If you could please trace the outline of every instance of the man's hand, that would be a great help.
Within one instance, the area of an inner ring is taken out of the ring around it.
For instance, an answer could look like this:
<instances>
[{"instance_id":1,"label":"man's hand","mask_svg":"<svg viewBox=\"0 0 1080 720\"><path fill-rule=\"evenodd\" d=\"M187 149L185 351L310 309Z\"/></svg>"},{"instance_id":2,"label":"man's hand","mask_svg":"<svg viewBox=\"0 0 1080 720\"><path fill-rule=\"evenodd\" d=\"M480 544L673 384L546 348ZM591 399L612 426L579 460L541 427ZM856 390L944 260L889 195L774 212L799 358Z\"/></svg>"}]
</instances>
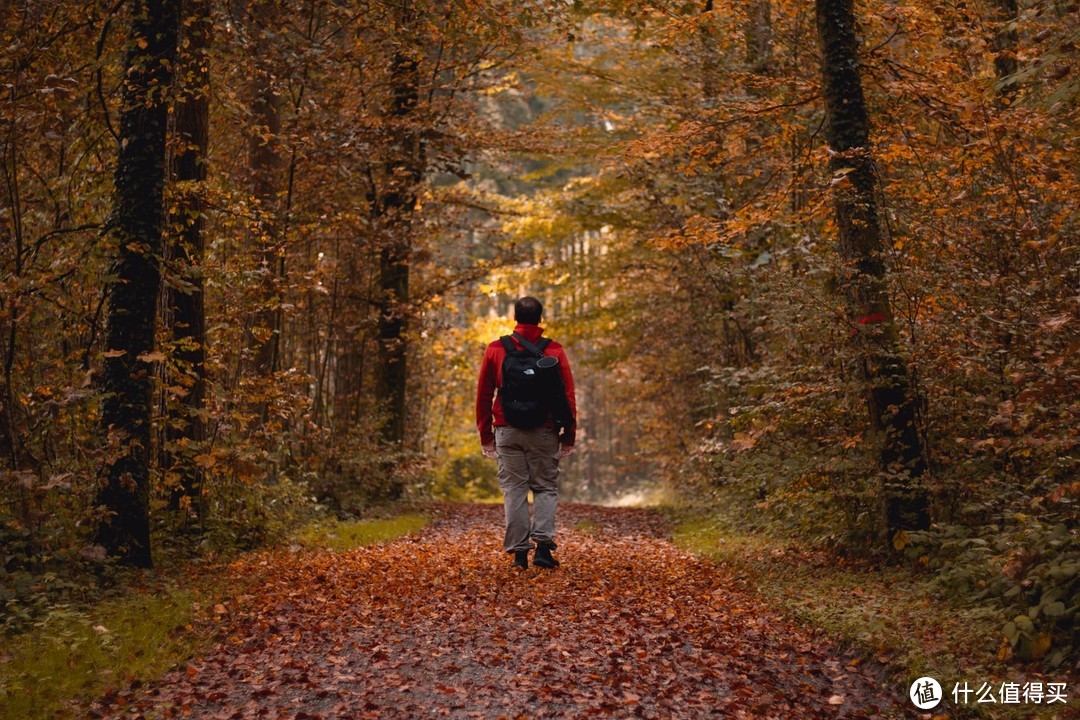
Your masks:
<instances>
[{"instance_id":1,"label":"man's hand","mask_svg":"<svg viewBox=\"0 0 1080 720\"><path fill-rule=\"evenodd\" d=\"M482 444L482 453L484 457L491 458L497 458L496 448L495 444Z\"/></svg>"},{"instance_id":2,"label":"man's hand","mask_svg":"<svg viewBox=\"0 0 1080 720\"><path fill-rule=\"evenodd\" d=\"M567 457L573 453L575 449L574 445L561 445L559 457L563 458Z\"/></svg>"}]
</instances>

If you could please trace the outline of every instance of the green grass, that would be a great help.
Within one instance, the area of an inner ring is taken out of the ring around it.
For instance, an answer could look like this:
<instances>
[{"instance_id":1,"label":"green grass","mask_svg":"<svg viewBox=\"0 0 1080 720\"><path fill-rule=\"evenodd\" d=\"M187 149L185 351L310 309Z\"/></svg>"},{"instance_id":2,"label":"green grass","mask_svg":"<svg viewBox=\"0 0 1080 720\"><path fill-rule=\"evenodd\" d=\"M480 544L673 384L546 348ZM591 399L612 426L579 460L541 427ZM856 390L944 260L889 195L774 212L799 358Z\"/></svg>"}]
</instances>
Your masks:
<instances>
[{"instance_id":1,"label":"green grass","mask_svg":"<svg viewBox=\"0 0 1080 720\"><path fill-rule=\"evenodd\" d=\"M137 589L89 607L55 606L28 631L5 640L0 652L0 720L32 720L78 716L79 705L112 692L121 693L162 677L167 671L200 654L214 641L213 633L196 629L212 612L217 599L237 592L236 579L211 576L179 586L176 581L152 580L152 589ZM294 541L312 549L342 550L393 539L423 528L428 519L419 515L404 515L392 518L351 522L324 522L304 527Z\"/></svg>"},{"instance_id":2,"label":"green grass","mask_svg":"<svg viewBox=\"0 0 1080 720\"><path fill-rule=\"evenodd\" d=\"M602 524L594 520L588 519L582 519L576 521L574 525L574 529L582 533L589 535L595 535L600 533L603 527Z\"/></svg>"},{"instance_id":3,"label":"green grass","mask_svg":"<svg viewBox=\"0 0 1080 720\"><path fill-rule=\"evenodd\" d=\"M0 655L0 718L27 720L73 715L72 701L99 696L111 690L124 691L147 679L159 677L176 664L191 657L205 645L206 639L188 631L194 619L200 593L168 586L153 592L107 601L89 609L56 606L38 622L34 629L15 638Z\"/></svg>"},{"instance_id":4,"label":"green grass","mask_svg":"<svg viewBox=\"0 0 1080 720\"><path fill-rule=\"evenodd\" d=\"M686 549L729 567L745 586L761 595L774 609L794 619L823 629L830 637L886 664L896 674L898 689L924 674L936 678L949 691L955 682L974 684L1011 679L1023 681L1024 667L1006 665L996 658L1001 638L1002 618L998 612L983 606L950 602L934 590L931 577L903 567L870 566L863 562L848 562L824 553L816 553L768 536L739 534L713 518L681 519L674 532L674 540ZM1053 709L1038 705L972 706L949 708L951 717L981 717L1008 718L1053 717Z\"/></svg>"},{"instance_id":5,"label":"green grass","mask_svg":"<svg viewBox=\"0 0 1080 720\"><path fill-rule=\"evenodd\" d=\"M341 521L335 520L323 521L305 526L296 536L295 540L298 544L311 549L323 549L335 551L343 551L369 544L388 541L420 530L429 522L425 516L413 514L408 514L384 519L368 519L356 521Z\"/></svg>"}]
</instances>

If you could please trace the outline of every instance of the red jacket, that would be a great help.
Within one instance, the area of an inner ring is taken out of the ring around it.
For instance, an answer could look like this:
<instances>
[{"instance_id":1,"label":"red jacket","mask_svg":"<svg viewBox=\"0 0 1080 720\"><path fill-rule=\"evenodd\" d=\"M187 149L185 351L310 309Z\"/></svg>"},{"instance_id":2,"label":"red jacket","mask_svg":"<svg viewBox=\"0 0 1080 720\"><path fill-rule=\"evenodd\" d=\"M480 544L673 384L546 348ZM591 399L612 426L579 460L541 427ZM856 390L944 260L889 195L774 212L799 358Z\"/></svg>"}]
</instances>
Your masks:
<instances>
[{"instance_id":1,"label":"red jacket","mask_svg":"<svg viewBox=\"0 0 1080 720\"><path fill-rule=\"evenodd\" d=\"M500 341L496 340L487 347L481 365L477 390L476 407L476 421L482 445L494 444L494 426L504 426L508 425L503 415L501 404L496 391L502 384L502 367L506 352ZM566 391L571 413L576 418L577 413L573 378L569 362L562 345L552 340L545 349L544 354L558 358L560 371ZM534 344L540 339L543 331L538 325L518 323L513 331ZM563 431L560 441L563 446L573 446L575 441L575 429L572 425Z\"/></svg>"}]
</instances>

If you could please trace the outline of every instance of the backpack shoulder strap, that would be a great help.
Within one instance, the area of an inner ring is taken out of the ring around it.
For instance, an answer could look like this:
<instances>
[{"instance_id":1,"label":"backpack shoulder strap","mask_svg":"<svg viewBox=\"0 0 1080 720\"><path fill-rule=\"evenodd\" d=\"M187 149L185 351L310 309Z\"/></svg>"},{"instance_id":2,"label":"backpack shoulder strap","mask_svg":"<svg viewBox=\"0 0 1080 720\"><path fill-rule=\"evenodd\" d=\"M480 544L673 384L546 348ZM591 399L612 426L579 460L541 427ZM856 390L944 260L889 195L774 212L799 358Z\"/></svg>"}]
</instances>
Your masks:
<instances>
[{"instance_id":1,"label":"backpack shoulder strap","mask_svg":"<svg viewBox=\"0 0 1080 720\"><path fill-rule=\"evenodd\" d=\"M542 356L546 347L551 340L548 338L540 338L537 344L532 343L517 333L512 333L513 338L517 340L521 347L535 355Z\"/></svg>"},{"instance_id":2,"label":"backpack shoulder strap","mask_svg":"<svg viewBox=\"0 0 1080 720\"><path fill-rule=\"evenodd\" d=\"M517 351L517 348L510 336L503 336L499 338L504 349L507 353L511 353Z\"/></svg>"}]
</instances>

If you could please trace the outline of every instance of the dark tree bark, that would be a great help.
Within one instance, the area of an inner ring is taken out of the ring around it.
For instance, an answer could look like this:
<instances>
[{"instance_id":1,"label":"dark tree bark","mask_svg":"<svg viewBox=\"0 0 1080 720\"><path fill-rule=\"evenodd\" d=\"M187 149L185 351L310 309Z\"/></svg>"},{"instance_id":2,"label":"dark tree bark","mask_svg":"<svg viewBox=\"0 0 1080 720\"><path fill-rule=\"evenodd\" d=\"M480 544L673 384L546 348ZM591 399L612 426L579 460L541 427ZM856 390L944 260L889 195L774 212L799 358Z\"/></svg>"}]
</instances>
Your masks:
<instances>
[{"instance_id":1,"label":"dark tree bark","mask_svg":"<svg viewBox=\"0 0 1080 720\"><path fill-rule=\"evenodd\" d=\"M829 165L834 177L834 211L839 233L839 253L849 269L843 284L863 375L867 386L867 404L873 424L885 433L879 459L885 482L884 492L885 522L890 536L901 530L926 528L929 524L927 497L917 480L927 469L917 423L917 403L900 350L898 335L889 300L876 198L880 189L869 142L869 119L862 86L852 0L816 0L816 14L821 56L822 89L826 113L825 134L833 155Z\"/></svg>"},{"instance_id":2,"label":"dark tree bark","mask_svg":"<svg viewBox=\"0 0 1080 720\"><path fill-rule=\"evenodd\" d=\"M152 396L152 357L159 292L164 216L163 199L167 121L166 96L176 58L178 27L178 0L135 0L125 67L118 162L115 173L115 199L109 230L117 251L108 290L107 345L103 376L102 426L110 438L108 459L103 463L98 501L105 511L97 528L96 541L123 563L144 568L152 565L149 520Z\"/></svg>"},{"instance_id":3,"label":"dark tree bark","mask_svg":"<svg viewBox=\"0 0 1080 720\"><path fill-rule=\"evenodd\" d=\"M405 440L408 341L407 336L410 311L409 279L412 248L412 216L417 204L417 187L423 175L423 158L418 133L413 129L419 94L419 62L405 48L394 53L392 65L394 87L391 119L397 132L385 174L385 189L374 199L373 208L381 233L380 274L379 359L375 390L384 418L380 431L385 441L400 446Z\"/></svg>"},{"instance_id":4,"label":"dark tree bark","mask_svg":"<svg viewBox=\"0 0 1080 720\"><path fill-rule=\"evenodd\" d=\"M284 163L280 149L282 99L274 85L274 72L270 58L273 53L271 29L276 27L281 12L276 0L254 0L251 10L251 32L256 35L254 51L262 66L254 69L251 110L253 126L249 143L249 161L253 196L258 202L256 212L258 217L256 242L267 294L257 310L249 328L248 344L253 357L253 369L257 377L268 379L278 368L281 328L280 278L283 260L280 245L279 221L281 192Z\"/></svg>"},{"instance_id":5,"label":"dark tree bark","mask_svg":"<svg viewBox=\"0 0 1080 720\"><path fill-rule=\"evenodd\" d=\"M176 279L166 293L166 305L174 347L173 359L177 375L168 384L183 387L187 393L169 402L167 412L165 470L176 475L176 487L170 500L173 510L185 505L199 516L202 476L195 459L207 437L203 415L206 391L206 334L202 267L205 250L203 207L203 184L207 177L207 154L209 135L209 53L212 29L210 0L185 0L184 5L185 49L179 64L181 75L175 111L175 147L172 172L178 195L173 222L174 231L169 257Z\"/></svg>"}]
</instances>

